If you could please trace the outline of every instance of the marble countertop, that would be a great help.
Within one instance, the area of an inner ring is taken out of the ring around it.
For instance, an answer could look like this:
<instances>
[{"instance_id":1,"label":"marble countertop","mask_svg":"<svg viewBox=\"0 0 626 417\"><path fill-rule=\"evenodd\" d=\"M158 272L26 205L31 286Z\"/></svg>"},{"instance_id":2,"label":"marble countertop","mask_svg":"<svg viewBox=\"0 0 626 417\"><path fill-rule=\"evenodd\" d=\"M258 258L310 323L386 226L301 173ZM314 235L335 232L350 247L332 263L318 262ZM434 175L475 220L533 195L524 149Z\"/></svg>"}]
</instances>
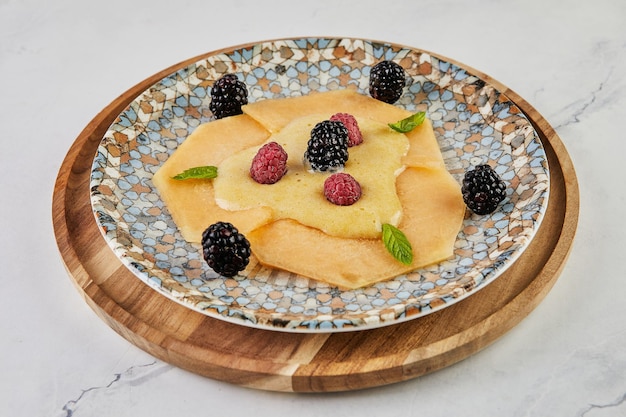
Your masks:
<instances>
[{"instance_id":1,"label":"marble countertop","mask_svg":"<svg viewBox=\"0 0 626 417\"><path fill-rule=\"evenodd\" d=\"M2 125L0 163L2 290L0 294L0 416L169 416L173 415L340 416L367 415L490 416L626 416L626 276L622 263L626 232L623 220L626 190L620 170L626 150L622 124L626 117L626 3L612 0L564 1L433 0L385 2L365 0L340 2L321 0L315 2L234 0L228 3L159 0L92 2L84 1L0 0L0 120ZM482 71L512 89L539 111L556 130L574 162L580 187L580 222L571 255L557 283L541 304L521 323L484 350L450 367L409 381L373 389L335 394L292 394L252 390L197 376L151 357L111 330L84 302L67 275L57 249L51 218L51 201L57 172L74 139L97 113L133 85L168 66L206 52L252 41L309 35L346 36L390 41L435 52Z\"/></svg>"}]
</instances>

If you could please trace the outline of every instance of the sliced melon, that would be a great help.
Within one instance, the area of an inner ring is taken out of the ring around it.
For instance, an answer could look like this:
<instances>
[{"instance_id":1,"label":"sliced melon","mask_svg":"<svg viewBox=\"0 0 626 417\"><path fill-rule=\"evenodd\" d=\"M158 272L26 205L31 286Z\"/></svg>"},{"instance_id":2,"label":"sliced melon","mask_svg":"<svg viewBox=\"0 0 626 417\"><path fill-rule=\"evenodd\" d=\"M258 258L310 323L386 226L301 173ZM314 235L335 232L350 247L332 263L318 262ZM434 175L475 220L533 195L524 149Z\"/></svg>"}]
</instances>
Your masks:
<instances>
[{"instance_id":1,"label":"sliced melon","mask_svg":"<svg viewBox=\"0 0 626 417\"><path fill-rule=\"evenodd\" d=\"M402 206L398 198L395 184L396 176L403 168L401 158L408 150L409 142L404 134L394 131L385 124L367 119L358 119L363 136L363 144L349 148L349 158L343 171L350 174L361 184L362 196L355 204L348 206L338 206L327 201L323 194L324 182L330 173L309 172L303 164L303 158L312 127L325 119L324 115L310 115L296 119L271 136L268 140L278 142L288 154L287 173L275 184L262 185L255 182L249 175L250 164L260 146L252 147L236 154L220 163L218 177L214 179L215 198L220 206L228 210L239 210L257 207L270 207L274 212L274 219L292 219L330 235L348 238L372 238L380 236L382 223L397 225L402 213Z\"/></svg>"},{"instance_id":2,"label":"sliced melon","mask_svg":"<svg viewBox=\"0 0 626 417\"><path fill-rule=\"evenodd\" d=\"M313 114L326 114L328 119L334 113L345 112L357 117L374 120L387 124L396 122L410 116L412 113L399 107L377 100L349 89L343 89L297 97L263 100L243 106L243 111L268 129L272 133L278 132L294 119ZM402 162L409 166L444 167L444 162L430 122L427 118L421 126L406 134L412 144L409 152Z\"/></svg>"},{"instance_id":3,"label":"sliced melon","mask_svg":"<svg viewBox=\"0 0 626 417\"><path fill-rule=\"evenodd\" d=\"M242 107L243 112L256 120L274 134L279 131L294 119L312 114L320 114L329 113L328 117L334 113L345 112L353 115L380 121L384 123L393 123L411 114L399 107L379 101L350 89L342 89L326 92L315 92L304 96L263 100L248 104Z\"/></svg>"},{"instance_id":4,"label":"sliced melon","mask_svg":"<svg viewBox=\"0 0 626 417\"><path fill-rule=\"evenodd\" d=\"M218 221L228 221L235 225L242 233L246 233L269 221L272 216L272 210L266 206L239 211L222 210L215 202L212 180L175 180L171 178L189 168L208 165L218 166L225 159L235 153L264 142L270 133L249 116L239 115L200 125L177 149L165 162L152 178L153 182L184 239L190 242L200 242L202 233L209 225Z\"/></svg>"},{"instance_id":5,"label":"sliced melon","mask_svg":"<svg viewBox=\"0 0 626 417\"><path fill-rule=\"evenodd\" d=\"M349 289L362 287L406 273L415 269L449 258L453 254L454 242L462 224L465 208L458 183L444 169L408 168L397 178L397 189L403 208L403 218L399 226L412 244L414 256L412 264L404 265L393 258L385 248L381 239L350 239L335 237L292 220L279 220L256 229L247 235L254 253L261 263Z\"/></svg>"},{"instance_id":6,"label":"sliced melon","mask_svg":"<svg viewBox=\"0 0 626 417\"><path fill-rule=\"evenodd\" d=\"M409 152L402 158L402 163L407 166L414 167L439 168L445 169L445 163L432 127L431 122L427 117L422 124L406 134L410 144Z\"/></svg>"},{"instance_id":7,"label":"sliced melon","mask_svg":"<svg viewBox=\"0 0 626 417\"><path fill-rule=\"evenodd\" d=\"M249 238L254 254L261 263L345 288L356 288L385 280L451 256L456 238L465 212L459 186L447 171L430 123L427 119L421 126L406 134L409 144L408 152L400 160L407 168L396 178L395 191L403 213L398 225L413 245L414 260L411 265L402 265L387 252L380 238L349 238L331 235L281 214L275 217L275 207L245 205L237 207L233 201L221 202L227 210L216 205L213 180L172 180L171 176L195 166L208 165L220 166L227 158L240 152L253 154L264 142L272 140L270 132L280 133L292 120L316 113L330 115L344 111L364 120L391 123L409 116L410 112L349 90L341 90L295 98L260 101L243 107L246 114L219 120L200 126L163 165L154 177L153 181L184 238L191 242L199 242L202 231L215 221L230 221ZM348 231L355 213L337 217ZM253 185L264 191L277 184L270 185ZM289 155L296 161L301 160L301 155ZM224 165L222 174L227 174L228 168Z\"/></svg>"}]
</instances>

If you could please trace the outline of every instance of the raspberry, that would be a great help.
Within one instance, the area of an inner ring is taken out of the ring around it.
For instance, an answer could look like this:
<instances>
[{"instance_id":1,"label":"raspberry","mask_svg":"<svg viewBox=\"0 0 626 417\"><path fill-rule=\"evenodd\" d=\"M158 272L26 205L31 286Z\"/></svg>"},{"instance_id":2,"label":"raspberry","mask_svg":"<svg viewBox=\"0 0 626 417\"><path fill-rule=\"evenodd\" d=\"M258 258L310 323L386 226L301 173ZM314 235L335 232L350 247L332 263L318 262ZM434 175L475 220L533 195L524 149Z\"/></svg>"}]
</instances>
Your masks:
<instances>
[{"instance_id":1,"label":"raspberry","mask_svg":"<svg viewBox=\"0 0 626 417\"><path fill-rule=\"evenodd\" d=\"M253 159L250 169L250 175L255 181L261 184L273 184L280 180L287 171L287 162L288 156L282 146L276 142L269 142L261 147Z\"/></svg>"},{"instance_id":2,"label":"raspberry","mask_svg":"<svg viewBox=\"0 0 626 417\"><path fill-rule=\"evenodd\" d=\"M370 73L369 90L371 96L376 99L391 104L395 103L401 96L406 82L406 77L404 69L398 64L392 61L381 61L372 68Z\"/></svg>"},{"instance_id":3,"label":"raspberry","mask_svg":"<svg viewBox=\"0 0 626 417\"><path fill-rule=\"evenodd\" d=\"M483 164L475 167L475 169L466 172L462 182L462 192L463 198L467 206L475 213L481 215L492 213L506 196L506 188L505 184L494 170L489 165Z\"/></svg>"},{"instance_id":4,"label":"raspberry","mask_svg":"<svg viewBox=\"0 0 626 417\"><path fill-rule=\"evenodd\" d=\"M335 171L343 168L348 158L348 130L342 122L326 120L317 124L311 131L311 133L304 156L304 163L309 165L313 171Z\"/></svg>"},{"instance_id":5,"label":"raspberry","mask_svg":"<svg viewBox=\"0 0 626 417\"><path fill-rule=\"evenodd\" d=\"M351 205L360 199L362 193L360 184L350 175L346 173L336 173L329 176L324 183L324 194L327 200L336 205L345 206Z\"/></svg>"},{"instance_id":6,"label":"raspberry","mask_svg":"<svg viewBox=\"0 0 626 417\"><path fill-rule=\"evenodd\" d=\"M251 253L250 248L250 243L243 234L239 233L237 229L231 224L226 222L218 222L211 225L203 232L202 237L203 256L208 265L216 272L221 275L227 277L235 276L239 272L245 269L248 264Z\"/></svg>"},{"instance_id":7,"label":"raspberry","mask_svg":"<svg viewBox=\"0 0 626 417\"><path fill-rule=\"evenodd\" d=\"M363 140L361 131L360 131L357 120L351 114L343 113L337 113L330 117L330 121L341 121L348 130L348 147L355 146L361 144Z\"/></svg>"},{"instance_id":8,"label":"raspberry","mask_svg":"<svg viewBox=\"0 0 626 417\"><path fill-rule=\"evenodd\" d=\"M242 106L248 103L248 93L245 84L239 80L235 74L226 74L216 81L211 90L211 101L209 107L210 110L217 119L235 115L242 114Z\"/></svg>"}]
</instances>

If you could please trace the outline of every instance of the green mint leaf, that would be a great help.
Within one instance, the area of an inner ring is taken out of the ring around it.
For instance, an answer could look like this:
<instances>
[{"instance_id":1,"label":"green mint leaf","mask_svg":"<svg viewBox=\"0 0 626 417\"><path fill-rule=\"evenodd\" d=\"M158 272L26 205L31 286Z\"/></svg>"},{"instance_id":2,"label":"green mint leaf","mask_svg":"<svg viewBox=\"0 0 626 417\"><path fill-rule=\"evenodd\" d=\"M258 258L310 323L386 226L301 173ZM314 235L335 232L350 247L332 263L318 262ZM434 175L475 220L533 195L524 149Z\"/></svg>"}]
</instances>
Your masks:
<instances>
[{"instance_id":1,"label":"green mint leaf","mask_svg":"<svg viewBox=\"0 0 626 417\"><path fill-rule=\"evenodd\" d=\"M390 224L382 224L382 236L383 242L386 248L391 254L395 258L403 264L408 265L413 261L413 254L411 245L407 238L402 231Z\"/></svg>"},{"instance_id":2,"label":"green mint leaf","mask_svg":"<svg viewBox=\"0 0 626 417\"><path fill-rule=\"evenodd\" d=\"M394 130L401 133L405 133L409 132L418 126L422 124L425 119L425 112L419 112L410 116L395 123L389 123L388 125Z\"/></svg>"},{"instance_id":3,"label":"green mint leaf","mask_svg":"<svg viewBox=\"0 0 626 417\"><path fill-rule=\"evenodd\" d=\"M195 179L211 179L217 177L217 167L213 166L201 166L197 167L190 168L172 177L172 179L178 180Z\"/></svg>"}]
</instances>

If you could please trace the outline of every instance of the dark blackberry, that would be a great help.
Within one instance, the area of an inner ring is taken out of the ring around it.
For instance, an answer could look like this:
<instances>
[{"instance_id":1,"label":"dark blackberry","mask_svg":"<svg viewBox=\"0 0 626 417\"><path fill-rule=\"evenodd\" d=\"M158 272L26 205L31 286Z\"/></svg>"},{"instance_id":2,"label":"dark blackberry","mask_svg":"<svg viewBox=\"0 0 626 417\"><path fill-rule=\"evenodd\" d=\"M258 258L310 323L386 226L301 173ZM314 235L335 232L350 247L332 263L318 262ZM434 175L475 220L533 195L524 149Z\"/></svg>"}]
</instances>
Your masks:
<instances>
[{"instance_id":1,"label":"dark blackberry","mask_svg":"<svg viewBox=\"0 0 626 417\"><path fill-rule=\"evenodd\" d=\"M374 98L387 103L392 104L396 102L401 96L406 83L406 75L404 69L398 64L392 61L381 61L373 67L370 72L369 89L370 95Z\"/></svg>"},{"instance_id":2,"label":"dark blackberry","mask_svg":"<svg viewBox=\"0 0 626 417\"><path fill-rule=\"evenodd\" d=\"M492 213L506 196L506 188L505 184L498 175L489 165L484 164L477 166L472 170L466 172L463 179L461 191L466 205L475 213L481 215Z\"/></svg>"},{"instance_id":3,"label":"dark blackberry","mask_svg":"<svg viewBox=\"0 0 626 417\"><path fill-rule=\"evenodd\" d=\"M216 272L221 275L227 277L235 276L239 272L245 269L248 264L251 253L250 248L250 243L243 234L239 233L237 229L231 224L226 222L218 222L211 225L203 232L202 237L203 256L208 265Z\"/></svg>"},{"instance_id":4,"label":"dark blackberry","mask_svg":"<svg viewBox=\"0 0 626 417\"><path fill-rule=\"evenodd\" d=\"M348 159L348 130L342 122L326 120L317 124L312 130L304 156L304 161L313 171L336 171L344 166Z\"/></svg>"},{"instance_id":5,"label":"dark blackberry","mask_svg":"<svg viewBox=\"0 0 626 417\"><path fill-rule=\"evenodd\" d=\"M245 84L239 80L235 74L226 74L216 81L211 90L211 101L209 107L210 110L217 119L235 115L242 114L242 106L248 103L248 93Z\"/></svg>"}]
</instances>

